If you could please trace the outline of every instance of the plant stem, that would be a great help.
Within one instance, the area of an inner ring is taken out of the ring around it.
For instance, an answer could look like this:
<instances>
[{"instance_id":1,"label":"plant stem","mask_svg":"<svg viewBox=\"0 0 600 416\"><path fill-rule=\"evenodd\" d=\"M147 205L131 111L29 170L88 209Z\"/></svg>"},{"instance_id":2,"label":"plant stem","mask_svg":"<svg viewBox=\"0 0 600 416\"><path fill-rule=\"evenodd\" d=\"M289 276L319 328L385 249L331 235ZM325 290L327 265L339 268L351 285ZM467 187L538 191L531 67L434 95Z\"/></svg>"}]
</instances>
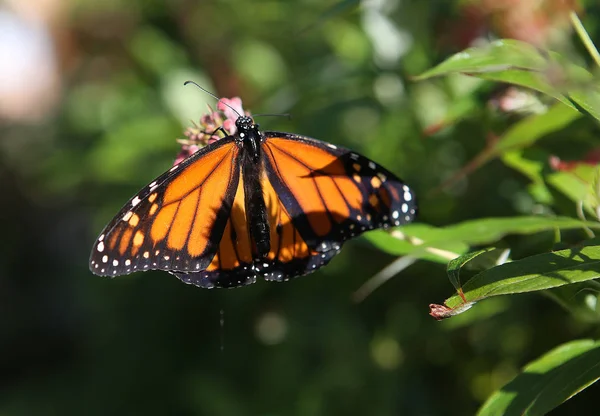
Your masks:
<instances>
[{"instance_id":1,"label":"plant stem","mask_svg":"<svg viewBox=\"0 0 600 416\"><path fill-rule=\"evenodd\" d=\"M596 48L576 13L571 10L570 15L571 22L584 45L598 66L600 67L600 54Z\"/></svg>"}]
</instances>

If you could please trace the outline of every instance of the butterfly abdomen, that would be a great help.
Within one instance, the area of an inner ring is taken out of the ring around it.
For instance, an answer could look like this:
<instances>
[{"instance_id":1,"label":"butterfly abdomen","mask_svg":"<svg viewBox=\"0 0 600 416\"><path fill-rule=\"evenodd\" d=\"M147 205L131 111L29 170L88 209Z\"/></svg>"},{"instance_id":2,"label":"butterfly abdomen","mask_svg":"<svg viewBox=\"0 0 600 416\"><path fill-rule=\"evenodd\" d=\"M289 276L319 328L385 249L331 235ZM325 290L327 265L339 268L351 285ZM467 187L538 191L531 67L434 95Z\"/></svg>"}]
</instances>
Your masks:
<instances>
[{"instance_id":1,"label":"butterfly abdomen","mask_svg":"<svg viewBox=\"0 0 600 416\"><path fill-rule=\"evenodd\" d=\"M256 252L256 257L261 258L266 257L270 250L270 229L267 216L267 209L260 181L262 174L262 167L260 160L256 160L255 153L248 152L246 147L246 152L242 159L242 171L244 186L245 205L247 225L250 238L253 243L253 248Z\"/></svg>"}]
</instances>

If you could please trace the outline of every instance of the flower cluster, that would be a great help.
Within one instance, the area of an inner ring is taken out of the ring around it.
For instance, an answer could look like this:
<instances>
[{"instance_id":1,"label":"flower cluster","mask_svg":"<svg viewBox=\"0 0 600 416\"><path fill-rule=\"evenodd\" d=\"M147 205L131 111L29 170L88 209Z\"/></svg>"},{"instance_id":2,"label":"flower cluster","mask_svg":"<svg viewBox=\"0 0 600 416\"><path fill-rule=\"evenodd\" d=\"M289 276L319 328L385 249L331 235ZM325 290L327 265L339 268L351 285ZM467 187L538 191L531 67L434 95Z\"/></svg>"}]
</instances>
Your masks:
<instances>
[{"instance_id":1,"label":"flower cluster","mask_svg":"<svg viewBox=\"0 0 600 416\"><path fill-rule=\"evenodd\" d=\"M193 154L202 147L213 143L223 137L235 134L236 130L235 122L241 114L251 115L243 110L242 101L238 96L230 99L226 98L220 99L217 105L217 110L213 110L209 105L208 109L208 113L203 115L200 119L198 123L193 122L193 126L187 128L184 132L185 139L177 139L182 147L174 162L175 166Z\"/></svg>"}]
</instances>

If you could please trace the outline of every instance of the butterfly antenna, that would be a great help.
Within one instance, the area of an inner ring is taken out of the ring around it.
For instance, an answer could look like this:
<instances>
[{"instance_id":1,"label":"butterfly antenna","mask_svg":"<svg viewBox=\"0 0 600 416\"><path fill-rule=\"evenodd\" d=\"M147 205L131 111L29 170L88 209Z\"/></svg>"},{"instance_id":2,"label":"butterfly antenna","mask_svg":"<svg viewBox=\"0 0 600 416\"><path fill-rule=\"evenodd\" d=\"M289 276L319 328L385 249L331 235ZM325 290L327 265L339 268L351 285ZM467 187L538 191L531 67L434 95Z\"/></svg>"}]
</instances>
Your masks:
<instances>
[{"instance_id":1,"label":"butterfly antenna","mask_svg":"<svg viewBox=\"0 0 600 416\"><path fill-rule=\"evenodd\" d=\"M271 116L280 117L285 117L289 120L291 120L292 117L290 113L284 113L280 114L254 114L253 117Z\"/></svg>"},{"instance_id":2,"label":"butterfly antenna","mask_svg":"<svg viewBox=\"0 0 600 416\"><path fill-rule=\"evenodd\" d=\"M193 84L194 85L217 100L219 103L221 99L214 94L205 89L195 82L190 80L189 80L185 82L184 81L184 86L189 84ZM240 117L242 117L242 115L234 108L228 104L224 102L222 103L232 110Z\"/></svg>"}]
</instances>

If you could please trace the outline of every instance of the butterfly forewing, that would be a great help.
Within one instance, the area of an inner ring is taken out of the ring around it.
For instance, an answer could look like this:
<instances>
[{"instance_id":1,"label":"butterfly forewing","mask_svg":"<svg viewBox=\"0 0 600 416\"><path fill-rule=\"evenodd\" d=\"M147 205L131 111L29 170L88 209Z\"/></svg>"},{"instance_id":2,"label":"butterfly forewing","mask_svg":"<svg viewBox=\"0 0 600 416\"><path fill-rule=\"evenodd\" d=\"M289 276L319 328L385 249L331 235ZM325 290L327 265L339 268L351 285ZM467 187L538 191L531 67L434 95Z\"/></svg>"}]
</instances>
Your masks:
<instances>
[{"instance_id":1,"label":"butterfly forewing","mask_svg":"<svg viewBox=\"0 0 600 416\"><path fill-rule=\"evenodd\" d=\"M131 199L101 233L96 242L90 258L90 269L96 274L107 276L127 274L135 271L151 269L189 271L203 270L210 265L230 216L230 211L240 175L238 159L239 148L231 137L221 140L217 144L202 149L152 182Z\"/></svg>"}]
</instances>

